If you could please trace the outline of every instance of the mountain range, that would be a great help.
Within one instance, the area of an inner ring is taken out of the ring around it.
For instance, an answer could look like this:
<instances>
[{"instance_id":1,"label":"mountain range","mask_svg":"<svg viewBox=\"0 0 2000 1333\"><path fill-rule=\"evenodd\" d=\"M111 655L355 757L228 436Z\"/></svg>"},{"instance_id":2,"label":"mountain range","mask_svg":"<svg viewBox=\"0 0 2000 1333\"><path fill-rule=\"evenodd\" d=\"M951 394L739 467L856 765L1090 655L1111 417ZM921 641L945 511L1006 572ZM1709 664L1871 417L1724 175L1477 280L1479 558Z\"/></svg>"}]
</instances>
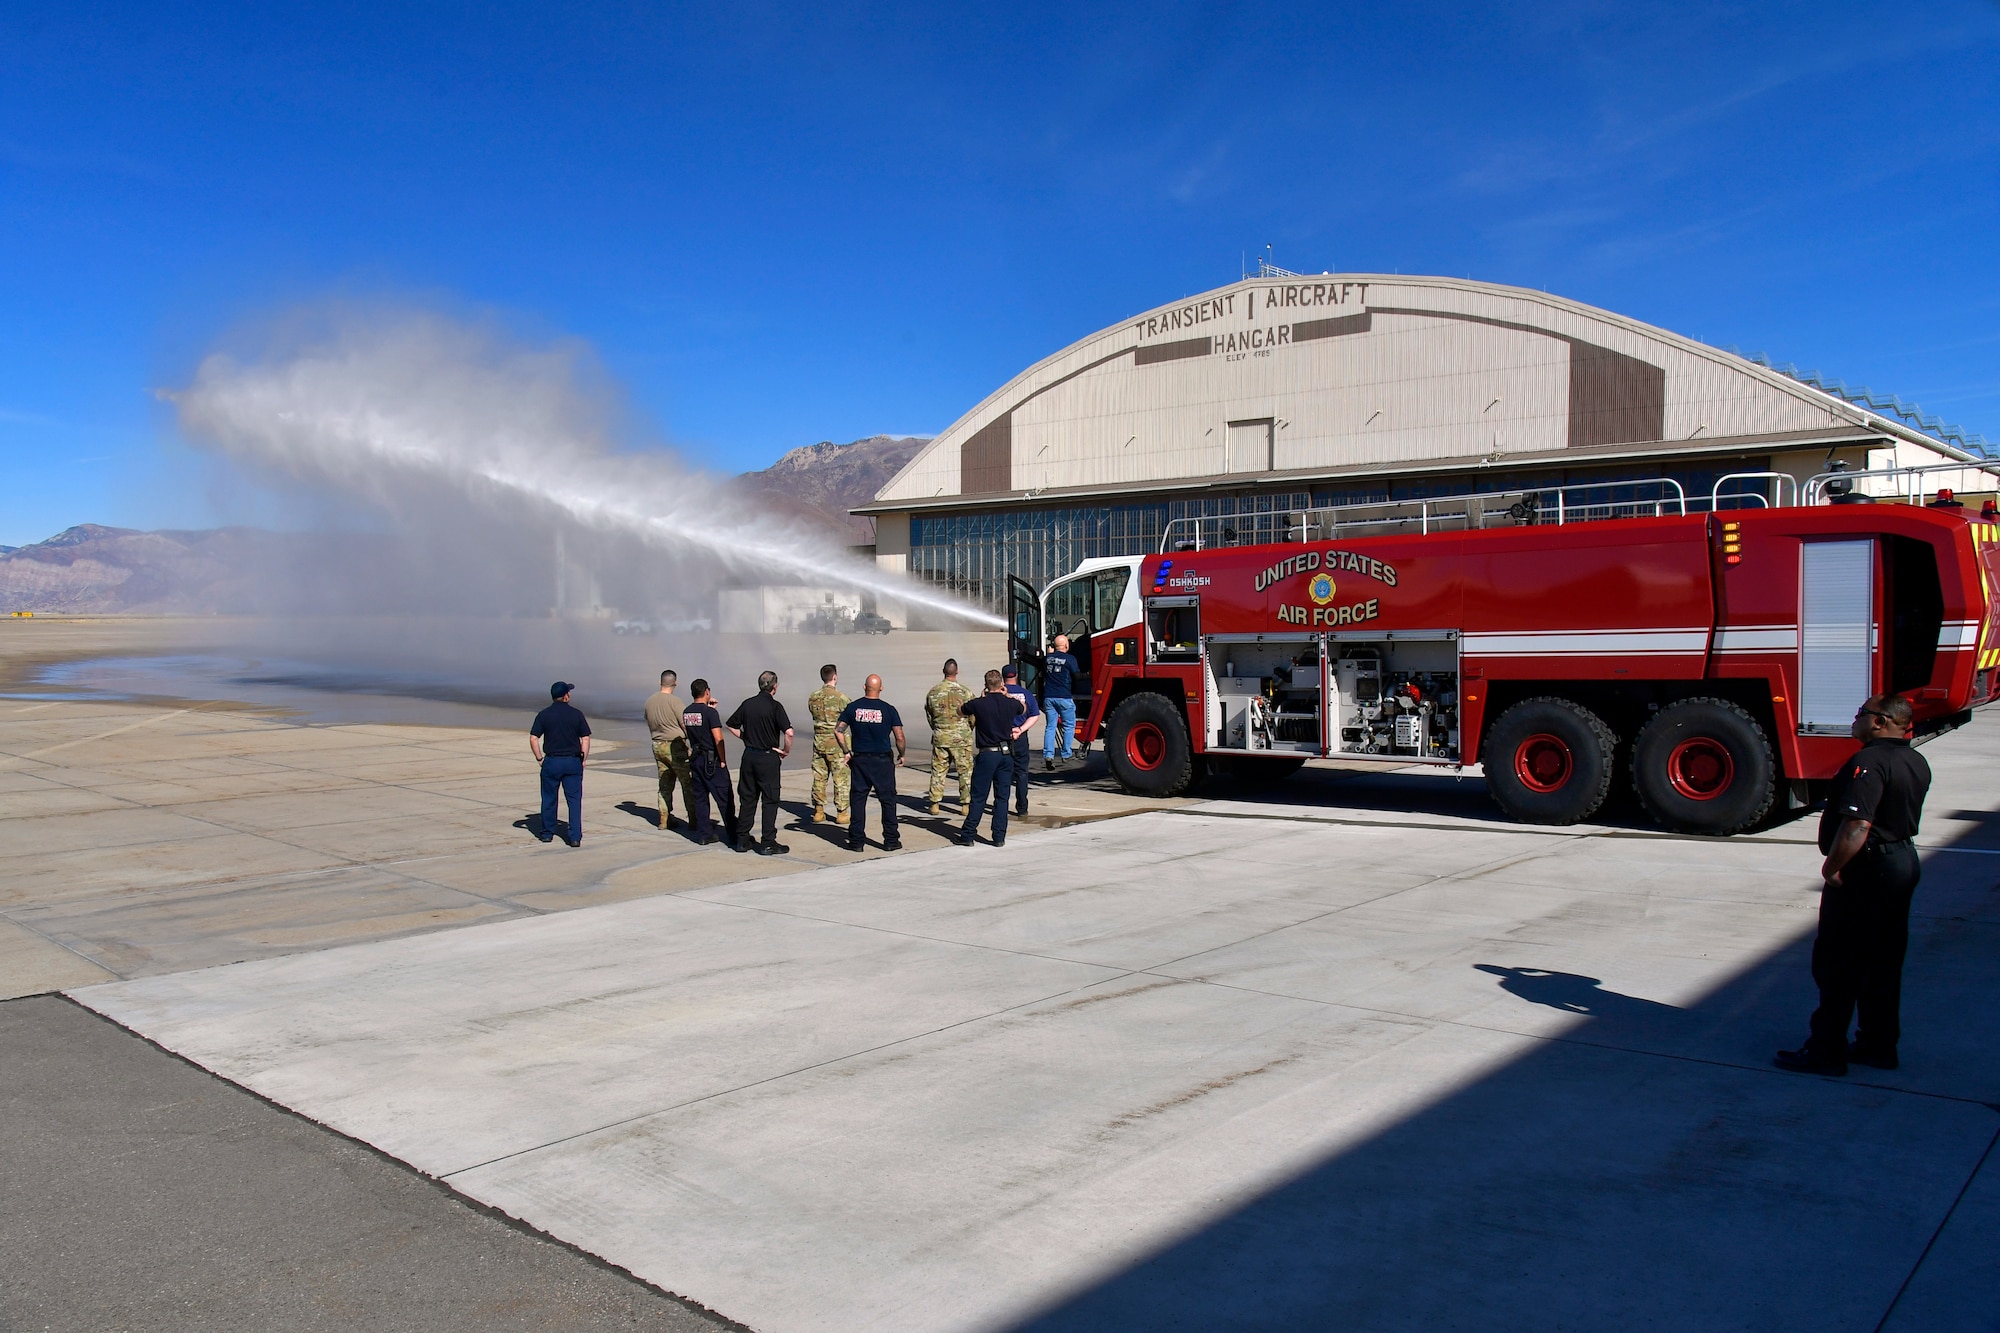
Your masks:
<instances>
[{"instance_id":1,"label":"mountain range","mask_svg":"<svg viewBox=\"0 0 2000 1333\"><path fill-rule=\"evenodd\" d=\"M874 519L850 515L849 510L872 499L930 440L920 437L875 436L842 445L828 441L795 448L764 470L741 474L735 484L785 501L815 515L848 534L850 544L873 544Z\"/></svg>"},{"instance_id":2,"label":"mountain range","mask_svg":"<svg viewBox=\"0 0 2000 1333\"><path fill-rule=\"evenodd\" d=\"M85 523L29 546L0 548L0 612L27 611L50 613L268 613L304 608L345 612L365 608L402 609L397 592L409 589L408 554L424 548L338 534L278 532L246 527L144 531ZM874 539L873 520L853 517L847 510L868 500L929 441L916 437L876 436L843 444L825 441L793 449L767 468L733 477L729 485L823 529L840 545L868 545Z\"/></svg>"}]
</instances>

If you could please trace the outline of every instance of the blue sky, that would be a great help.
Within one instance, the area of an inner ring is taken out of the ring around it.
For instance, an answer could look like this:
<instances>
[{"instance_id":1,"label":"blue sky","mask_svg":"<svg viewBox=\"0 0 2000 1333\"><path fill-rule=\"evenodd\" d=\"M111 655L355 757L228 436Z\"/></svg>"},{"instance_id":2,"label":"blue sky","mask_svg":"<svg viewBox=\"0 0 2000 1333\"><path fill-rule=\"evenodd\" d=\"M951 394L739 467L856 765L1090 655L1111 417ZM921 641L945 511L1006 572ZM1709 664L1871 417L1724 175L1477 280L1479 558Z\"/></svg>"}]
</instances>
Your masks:
<instances>
[{"instance_id":1,"label":"blue sky","mask_svg":"<svg viewBox=\"0 0 2000 1333\"><path fill-rule=\"evenodd\" d=\"M719 470L755 468L803 442L940 429L1027 363L1138 310L1227 282L1266 244L1287 268L1460 274L1541 288L1916 399L1945 418L2000 437L2000 3L1972 0L1916 6L1627 4L1198 6L1155 2L1129 6L879 7L4 5L0 20L0 543L24 544L82 520L151 527L230 517L209 470L178 446L152 388L184 384L201 355L244 324L330 297L403 300L497 313L532 338L574 336L592 345L652 432Z\"/></svg>"}]
</instances>

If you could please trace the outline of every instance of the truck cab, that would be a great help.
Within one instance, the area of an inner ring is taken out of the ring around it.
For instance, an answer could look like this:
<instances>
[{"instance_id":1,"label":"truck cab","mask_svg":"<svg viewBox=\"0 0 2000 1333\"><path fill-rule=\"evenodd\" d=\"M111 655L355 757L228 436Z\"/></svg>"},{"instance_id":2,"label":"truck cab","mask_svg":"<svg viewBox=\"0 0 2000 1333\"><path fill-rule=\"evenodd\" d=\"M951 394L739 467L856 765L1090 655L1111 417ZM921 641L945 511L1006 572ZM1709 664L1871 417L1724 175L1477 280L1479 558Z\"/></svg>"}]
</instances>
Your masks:
<instances>
[{"instance_id":1,"label":"truck cab","mask_svg":"<svg viewBox=\"0 0 2000 1333\"><path fill-rule=\"evenodd\" d=\"M1078 702L1078 742L1086 744L1093 733L1085 729L1095 684L1103 676L1097 665L1098 647L1108 647L1116 631L1136 625L1139 617L1138 571L1144 557L1097 557L1083 561L1074 572L1039 593L1019 577L1010 577L1009 653L1020 673L1023 686L1039 698L1043 658L1058 634L1066 635L1085 675L1077 681L1073 693Z\"/></svg>"}]
</instances>

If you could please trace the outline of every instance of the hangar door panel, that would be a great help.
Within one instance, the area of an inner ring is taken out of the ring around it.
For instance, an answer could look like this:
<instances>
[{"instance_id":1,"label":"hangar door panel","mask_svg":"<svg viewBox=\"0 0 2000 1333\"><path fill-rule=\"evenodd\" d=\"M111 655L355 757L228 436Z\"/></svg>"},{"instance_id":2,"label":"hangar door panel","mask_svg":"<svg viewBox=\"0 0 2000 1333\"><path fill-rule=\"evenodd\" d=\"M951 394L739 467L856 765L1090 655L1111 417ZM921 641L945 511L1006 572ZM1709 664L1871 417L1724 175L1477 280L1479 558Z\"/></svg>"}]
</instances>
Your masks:
<instances>
[{"instance_id":1,"label":"hangar door panel","mask_svg":"<svg viewBox=\"0 0 2000 1333\"><path fill-rule=\"evenodd\" d=\"M1805 542L1801 548L1800 730L1810 734L1847 734L1857 711L1872 692L1874 541Z\"/></svg>"},{"instance_id":2,"label":"hangar door panel","mask_svg":"<svg viewBox=\"0 0 2000 1333\"><path fill-rule=\"evenodd\" d=\"M1229 423L1228 430L1226 469L1231 472L1268 471L1272 469L1272 443L1273 419Z\"/></svg>"}]
</instances>

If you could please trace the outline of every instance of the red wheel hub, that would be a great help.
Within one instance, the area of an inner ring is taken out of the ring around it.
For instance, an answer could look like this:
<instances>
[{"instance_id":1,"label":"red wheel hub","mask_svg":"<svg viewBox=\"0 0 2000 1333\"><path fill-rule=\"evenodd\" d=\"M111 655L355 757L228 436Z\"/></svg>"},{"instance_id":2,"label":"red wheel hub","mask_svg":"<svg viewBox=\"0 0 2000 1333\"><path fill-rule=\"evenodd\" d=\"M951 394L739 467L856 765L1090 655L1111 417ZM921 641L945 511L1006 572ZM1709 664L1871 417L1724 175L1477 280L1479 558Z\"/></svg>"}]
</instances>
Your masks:
<instances>
[{"instance_id":1,"label":"red wheel hub","mask_svg":"<svg viewBox=\"0 0 2000 1333\"><path fill-rule=\"evenodd\" d=\"M1570 748L1561 738L1549 733L1537 733L1524 739L1515 751L1513 766L1516 777L1529 790L1544 794L1558 791L1567 784L1574 772L1574 757Z\"/></svg>"},{"instance_id":2,"label":"red wheel hub","mask_svg":"<svg viewBox=\"0 0 2000 1333\"><path fill-rule=\"evenodd\" d=\"M1145 720L1136 724L1128 731L1125 742L1126 757L1135 768L1148 771L1158 768L1165 760L1168 746L1166 736L1157 724Z\"/></svg>"},{"instance_id":3,"label":"red wheel hub","mask_svg":"<svg viewBox=\"0 0 2000 1333\"><path fill-rule=\"evenodd\" d=\"M1670 754L1666 765L1668 779L1676 791L1685 798L1696 801L1713 800L1727 792L1733 783L1734 765L1729 750L1714 738L1698 737L1681 742Z\"/></svg>"}]
</instances>

